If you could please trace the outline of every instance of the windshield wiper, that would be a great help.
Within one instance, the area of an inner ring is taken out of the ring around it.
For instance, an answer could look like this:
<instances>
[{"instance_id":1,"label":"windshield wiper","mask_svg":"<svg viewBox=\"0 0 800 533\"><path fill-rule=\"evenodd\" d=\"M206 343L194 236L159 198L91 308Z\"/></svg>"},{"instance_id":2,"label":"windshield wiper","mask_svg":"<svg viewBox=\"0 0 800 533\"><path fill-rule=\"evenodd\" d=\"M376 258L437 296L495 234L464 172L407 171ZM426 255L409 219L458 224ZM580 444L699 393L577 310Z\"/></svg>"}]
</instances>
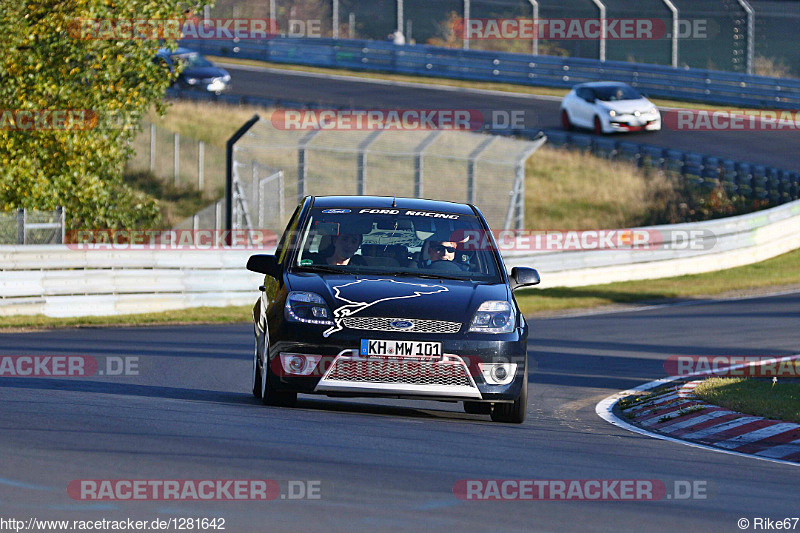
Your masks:
<instances>
[{"instance_id":1,"label":"windshield wiper","mask_svg":"<svg viewBox=\"0 0 800 533\"><path fill-rule=\"evenodd\" d=\"M443 274L437 274L425 272L411 271L398 271L396 272L382 272L381 275L385 275L403 277L417 277L427 279L441 279L465 281L473 281L469 278L445 275Z\"/></svg>"},{"instance_id":2,"label":"windshield wiper","mask_svg":"<svg viewBox=\"0 0 800 533\"><path fill-rule=\"evenodd\" d=\"M347 274L354 274L353 272L340 268L332 266L322 265L307 265L303 266L296 266L297 270L308 272L322 272L326 273Z\"/></svg>"}]
</instances>

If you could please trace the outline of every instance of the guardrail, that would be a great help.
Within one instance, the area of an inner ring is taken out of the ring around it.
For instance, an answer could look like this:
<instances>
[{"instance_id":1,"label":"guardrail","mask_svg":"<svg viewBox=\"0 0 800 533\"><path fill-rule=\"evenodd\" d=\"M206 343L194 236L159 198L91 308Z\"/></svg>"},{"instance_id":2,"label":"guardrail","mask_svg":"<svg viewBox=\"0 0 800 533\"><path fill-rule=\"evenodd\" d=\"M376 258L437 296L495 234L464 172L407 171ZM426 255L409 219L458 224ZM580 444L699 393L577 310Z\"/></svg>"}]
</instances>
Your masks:
<instances>
[{"instance_id":1,"label":"guardrail","mask_svg":"<svg viewBox=\"0 0 800 533\"><path fill-rule=\"evenodd\" d=\"M785 79L701 69L681 69L667 66L551 56L538 56L498 52L442 48L427 45L401 46L379 41L312 38L277 38L263 41L239 41L182 40L180 44L211 55L322 67L377 71L468 80L567 88L579 83L593 81L619 81L628 83L649 96L724 105L786 109L800 109L800 79Z\"/></svg>"},{"instance_id":2,"label":"guardrail","mask_svg":"<svg viewBox=\"0 0 800 533\"><path fill-rule=\"evenodd\" d=\"M43 246L0 246L0 316L20 314L43 314L49 316L105 315L149 312L200 306L249 305L256 300L262 276L245 270L248 255L271 250L232 249L220 250L154 250L139 248L116 250L107 246L94 249L78 249L63 245ZM644 228L654 235L684 235L693 230L715 238L714 245L708 249L686 249L673 239L651 249L631 249L545 252L515 251L504 252L505 266L535 266L542 274L542 287L575 286L707 272L761 261L800 247L800 205L799 201L756 213L706 222Z\"/></svg>"}]
</instances>

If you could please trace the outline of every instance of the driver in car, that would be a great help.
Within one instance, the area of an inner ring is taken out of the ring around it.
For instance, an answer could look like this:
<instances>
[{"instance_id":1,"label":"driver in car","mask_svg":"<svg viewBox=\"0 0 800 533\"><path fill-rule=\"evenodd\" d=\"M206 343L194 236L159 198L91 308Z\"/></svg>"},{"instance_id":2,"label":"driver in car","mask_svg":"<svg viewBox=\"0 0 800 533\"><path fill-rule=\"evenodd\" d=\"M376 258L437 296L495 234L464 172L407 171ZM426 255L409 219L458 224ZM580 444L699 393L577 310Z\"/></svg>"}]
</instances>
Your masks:
<instances>
[{"instance_id":1,"label":"driver in car","mask_svg":"<svg viewBox=\"0 0 800 533\"><path fill-rule=\"evenodd\" d=\"M457 249L457 242L449 240L438 240L434 239L429 241L427 252L429 259L422 261L420 265L423 268L436 268L437 263L442 261L451 262L454 267L448 267L448 269L455 267L460 270L464 270L464 266L455 261L455 256Z\"/></svg>"}]
</instances>

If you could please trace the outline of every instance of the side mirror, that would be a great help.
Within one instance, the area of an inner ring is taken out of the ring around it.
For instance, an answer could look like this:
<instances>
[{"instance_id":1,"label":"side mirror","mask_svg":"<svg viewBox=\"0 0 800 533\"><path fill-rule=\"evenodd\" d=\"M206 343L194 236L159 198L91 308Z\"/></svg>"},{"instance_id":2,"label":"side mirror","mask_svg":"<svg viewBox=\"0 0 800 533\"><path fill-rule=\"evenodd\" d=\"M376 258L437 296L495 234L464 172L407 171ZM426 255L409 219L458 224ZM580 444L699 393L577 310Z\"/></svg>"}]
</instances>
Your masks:
<instances>
[{"instance_id":1,"label":"side mirror","mask_svg":"<svg viewBox=\"0 0 800 533\"><path fill-rule=\"evenodd\" d=\"M511 271L510 278L512 291L522 287L536 285L540 283L540 277L536 269L524 267L514 267Z\"/></svg>"},{"instance_id":2,"label":"side mirror","mask_svg":"<svg viewBox=\"0 0 800 533\"><path fill-rule=\"evenodd\" d=\"M251 271L267 275L276 278L280 276L281 272L281 267L275 255L259 254L257 255L252 255L248 260L246 268Z\"/></svg>"}]
</instances>

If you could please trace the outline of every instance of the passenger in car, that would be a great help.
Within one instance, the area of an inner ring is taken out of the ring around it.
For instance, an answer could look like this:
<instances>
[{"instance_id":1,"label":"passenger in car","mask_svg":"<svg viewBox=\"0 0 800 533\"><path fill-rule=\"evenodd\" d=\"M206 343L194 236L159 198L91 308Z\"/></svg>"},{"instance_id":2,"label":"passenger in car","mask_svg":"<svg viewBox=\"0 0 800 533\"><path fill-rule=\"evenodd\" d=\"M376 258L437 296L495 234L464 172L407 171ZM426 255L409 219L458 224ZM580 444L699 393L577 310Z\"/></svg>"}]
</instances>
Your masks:
<instances>
[{"instance_id":1,"label":"passenger in car","mask_svg":"<svg viewBox=\"0 0 800 533\"><path fill-rule=\"evenodd\" d=\"M344 233L337 236L332 237L329 244L323 248L321 247L319 253L315 254L309 254L307 257L313 260L315 264L342 265L348 265L363 266L367 264L361 256L355 255L361 245L363 239L363 235L359 233Z\"/></svg>"}]
</instances>

